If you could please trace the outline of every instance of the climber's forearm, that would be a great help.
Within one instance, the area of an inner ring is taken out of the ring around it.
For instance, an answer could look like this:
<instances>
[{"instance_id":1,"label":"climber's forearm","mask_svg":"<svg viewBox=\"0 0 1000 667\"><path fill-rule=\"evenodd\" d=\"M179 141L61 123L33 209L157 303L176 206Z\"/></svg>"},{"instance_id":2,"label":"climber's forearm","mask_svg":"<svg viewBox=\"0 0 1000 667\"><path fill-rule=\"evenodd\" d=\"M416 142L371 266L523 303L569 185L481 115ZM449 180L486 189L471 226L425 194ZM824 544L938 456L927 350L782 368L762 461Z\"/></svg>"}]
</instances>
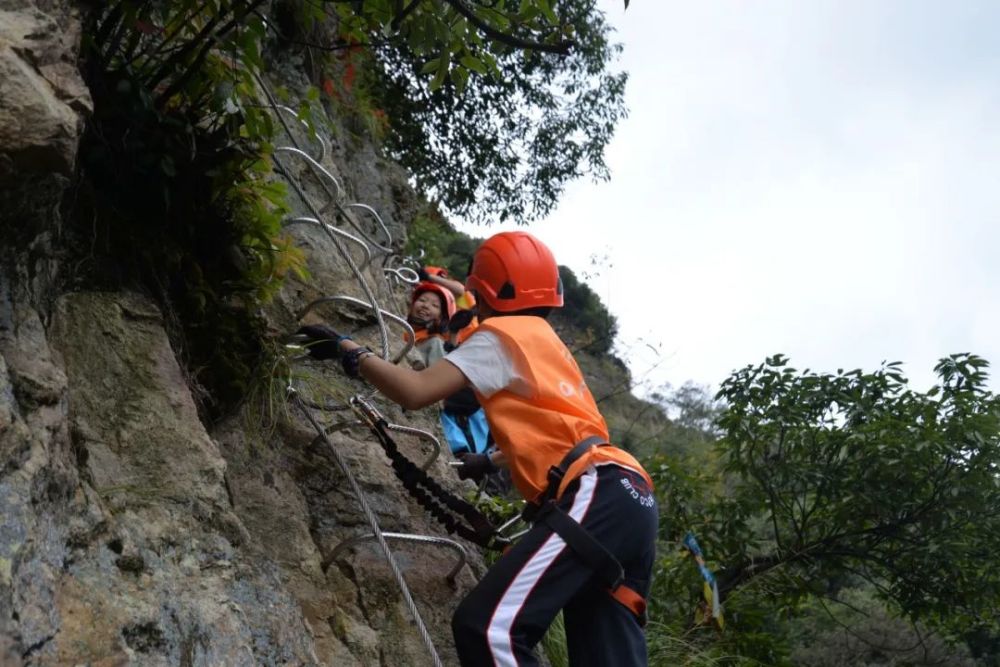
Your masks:
<instances>
[{"instance_id":1,"label":"climber's forearm","mask_svg":"<svg viewBox=\"0 0 1000 667\"><path fill-rule=\"evenodd\" d=\"M413 410L425 407L456 393L466 385L465 377L458 368L443 359L433 364L429 368L419 371L393 364L382 359L375 354L361 359L359 366L360 375L388 398L405 408ZM359 346L352 341L346 340L341 343L342 350L346 352Z\"/></svg>"},{"instance_id":2,"label":"climber's forearm","mask_svg":"<svg viewBox=\"0 0 1000 667\"><path fill-rule=\"evenodd\" d=\"M452 292L454 296L459 297L465 293L465 287L461 282L435 275L429 277L430 281L440 285Z\"/></svg>"}]
</instances>

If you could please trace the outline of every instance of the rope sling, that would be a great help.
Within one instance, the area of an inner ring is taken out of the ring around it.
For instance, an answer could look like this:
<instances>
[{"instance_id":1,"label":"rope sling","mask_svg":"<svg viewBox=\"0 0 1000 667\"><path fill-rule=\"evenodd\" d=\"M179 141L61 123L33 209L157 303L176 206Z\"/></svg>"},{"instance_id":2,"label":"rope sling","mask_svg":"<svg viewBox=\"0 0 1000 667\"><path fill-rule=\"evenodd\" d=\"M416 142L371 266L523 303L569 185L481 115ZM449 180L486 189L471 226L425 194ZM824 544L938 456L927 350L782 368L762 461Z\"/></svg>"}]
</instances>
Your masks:
<instances>
[{"instance_id":1,"label":"rope sling","mask_svg":"<svg viewBox=\"0 0 1000 667\"><path fill-rule=\"evenodd\" d=\"M400 452L398 446L388 432L388 422L362 398L355 397L351 402L379 442L388 458L397 477L414 500L443 526L451 534L455 534L484 548L500 551L510 542L501 536L486 516L472 504L446 490L424 470L419 467Z\"/></svg>"}]
</instances>

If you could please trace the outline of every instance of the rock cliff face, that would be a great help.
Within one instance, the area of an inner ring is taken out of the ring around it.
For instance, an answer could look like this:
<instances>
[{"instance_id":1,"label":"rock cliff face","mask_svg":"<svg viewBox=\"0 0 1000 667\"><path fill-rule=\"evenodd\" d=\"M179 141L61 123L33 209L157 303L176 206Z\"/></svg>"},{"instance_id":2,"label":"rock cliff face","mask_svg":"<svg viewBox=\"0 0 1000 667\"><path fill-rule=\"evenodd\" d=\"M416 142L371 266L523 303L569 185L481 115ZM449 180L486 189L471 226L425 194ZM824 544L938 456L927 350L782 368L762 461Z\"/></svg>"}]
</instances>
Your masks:
<instances>
[{"instance_id":1,"label":"rock cliff face","mask_svg":"<svg viewBox=\"0 0 1000 667\"><path fill-rule=\"evenodd\" d=\"M91 102L77 69L80 29L78 10L69 0L0 0L0 665L419 665L431 663L388 567L371 542L345 550L324 573L322 558L344 539L369 532L364 517L344 477L307 421L289 408L276 427L262 431L252 414L237 415L219 424L202 424L191 390L166 333L163 315L149 298L136 293L80 291L69 286L60 211ZM363 489L384 530L435 535L443 534L403 492L380 449L362 427L336 431L331 438ZM419 544L396 549L404 575L445 664L455 664L449 630L450 613L482 563L476 558L449 584L454 553ZM376 159L374 149L335 144L324 165L340 178L355 200L374 206L397 236L417 200L399 170ZM314 276L309 282L289 281L266 315L277 331L293 330L297 310L318 295L341 293L364 296L321 230L301 225L295 232ZM341 398L361 389L314 363L297 373L327 386ZM385 407L389 420L433 430L433 414L403 414ZM420 440L400 436L400 445L416 460L428 453ZM459 487L441 458L430 471L455 489ZM305 177L306 196L325 203L318 183ZM316 413L325 425L351 419L349 413ZM370 270L365 276L373 285L383 277ZM289 65L290 89L300 83Z\"/></svg>"},{"instance_id":2,"label":"rock cliff face","mask_svg":"<svg viewBox=\"0 0 1000 667\"><path fill-rule=\"evenodd\" d=\"M30 4L16 0L0 1L0 133L0 176L8 177L26 172L37 173L55 172L66 175L72 171L84 114L91 110L90 95L77 70L76 54L79 48L80 25L75 7L65 2L45 1Z\"/></svg>"}]
</instances>

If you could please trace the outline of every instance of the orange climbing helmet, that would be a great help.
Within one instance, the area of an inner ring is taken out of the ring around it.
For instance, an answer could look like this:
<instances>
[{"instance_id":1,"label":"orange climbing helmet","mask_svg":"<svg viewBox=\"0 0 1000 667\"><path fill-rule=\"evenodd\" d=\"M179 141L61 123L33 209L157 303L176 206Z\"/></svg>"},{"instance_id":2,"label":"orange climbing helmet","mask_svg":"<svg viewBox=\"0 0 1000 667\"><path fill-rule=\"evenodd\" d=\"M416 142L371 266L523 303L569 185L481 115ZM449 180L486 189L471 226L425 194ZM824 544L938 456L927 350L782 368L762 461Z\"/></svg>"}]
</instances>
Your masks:
<instances>
[{"instance_id":1,"label":"orange climbing helmet","mask_svg":"<svg viewBox=\"0 0 1000 667\"><path fill-rule=\"evenodd\" d=\"M446 269L442 267L430 266L423 266L424 270L430 275L437 276L445 278L450 278Z\"/></svg>"},{"instance_id":2,"label":"orange climbing helmet","mask_svg":"<svg viewBox=\"0 0 1000 667\"><path fill-rule=\"evenodd\" d=\"M433 292L441 297L443 306L442 310L441 319L445 322L455 315L457 308L455 298L452 292L445 287L429 281L424 281L417 284L414 288L411 297L410 303L411 307L420 295L426 292Z\"/></svg>"},{"instance_id":3,"label":"orange climbing helmet","mask_svg":"<svg viewBox=\"0 0 1000 667\"><path fill-rule=\"evenodd\" d=\"M563 303L563 288L555 258L546 245L525 231L500 232L486 240L475 252L466 285L469 290L474 290L494 311L509 312L538 307L561 307Z\"/></svg>"},{"instance_id":4,"label":"orange climbing helmet","mask_svg":"<svg viewBox=\"0 0 1000 667\"><path fill-rule=\"evenodd\" d=\"M456 307L460 310L471 310L476 306L476 302L471 292L467 290L464 294L455 297ZM446 268L428 265L422 268L428 275L441 277L447 279L452 279Z\"/></svg>"}]
</instances>

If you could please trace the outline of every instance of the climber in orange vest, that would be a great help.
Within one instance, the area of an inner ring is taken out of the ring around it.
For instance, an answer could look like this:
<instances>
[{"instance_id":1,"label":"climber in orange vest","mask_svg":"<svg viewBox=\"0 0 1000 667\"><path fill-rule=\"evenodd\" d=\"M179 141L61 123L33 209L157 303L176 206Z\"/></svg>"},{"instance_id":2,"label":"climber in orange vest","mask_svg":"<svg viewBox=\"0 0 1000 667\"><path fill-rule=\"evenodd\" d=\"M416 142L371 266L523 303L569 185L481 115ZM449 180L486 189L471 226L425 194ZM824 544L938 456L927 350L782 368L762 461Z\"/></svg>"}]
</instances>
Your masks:
<instances>
[{"instance_id":1,"label":"climber in orange vest","mask_svg":"<svg viewBox=\"0 0 1000 667\"><path fill-rule=\"evenodd\" d=\"M475 329L478 323L474 313L475 299L460 282L452 279L444 268L426 265L417 271L420 281L413 287L407 319L414 331L415 348L420 355L423 367L427 367L466 339ZM455 313L462 313L457 319Z\"/></svg>"},{"instance_id":2,"label":"climber in orange vest","mask_svg":"<svg viewBox=\"0 0 1000 667\"><path fill-rule=\"evenodd\" d=\"M427 265L417 271L419 277L421 281L429 281L436 282L451 289L455 297L456 305L459 310L471 310L475 308L476 302L474 297L471 291L465 289L463 285L459 282L451 279L446 268Z\"/></svg>"},{"instance_id":3,"label":"climber in orange vest","mask_svg":"<svg viewBox=\"0 0 1000 667\"><path fill-rule=\"evenodd\" d=\"M418 369L427 368L461 343L473 332L478 324L473 311L457 309L457 300L474 304L474 300L461 283L451 279L444 268L426 266L417 271L421 280L412 290L407 320L414 332L414 348L420 359L414 364ZM491 444L486 416L471 390L464 389L443 400L440 415L441 426L452 454L485 452ZM409 334L403 334L408 341Z\"/></svg>"},{"instance_id":4,"label":"climber in orange vest","mask_svg":"<svg viewBox=\"0 0 1000 667\"><path fill-rule=\"evenodd\" d=\"M302 330L315 340L309 351L317 358L340 358L346 373L364 377L392 400L411 410L427 406L469 385L485 409L498 452L461 455L460 476L476 480L502 466L509 469L515 486L529 503L534 527L499 559L460 604L451 622L461 665L538 665L533 649L557 614L563 611L570 665L634 666L648 663L642 624L654 560L658 516L650 477L632 455L608 443L608 430L574 358L545 319L550 310L564 304L556 260L546 246L525 232L502 232L485 241L475 253L467 285L479 302L481 324L464 344L422 372L396 366L327 327L308 327Z\"/></svg>"},{"instance_id":5,"label":"climber in orange vest","mask_svg":"<svg viewBox=\"0 0 1000 667\"><path fill-rule=\"evenodd\" d=\"M420 366L425 369L444 356L446 352L445 345L449 339L449 321L457 312L453 290L437 282L429 281L421 281L413 288L409 310L406 318L414 332L414 348L420 357ZM410 334L405 334L403 338L408 338Z\"/></svg>"}]
</instances>

